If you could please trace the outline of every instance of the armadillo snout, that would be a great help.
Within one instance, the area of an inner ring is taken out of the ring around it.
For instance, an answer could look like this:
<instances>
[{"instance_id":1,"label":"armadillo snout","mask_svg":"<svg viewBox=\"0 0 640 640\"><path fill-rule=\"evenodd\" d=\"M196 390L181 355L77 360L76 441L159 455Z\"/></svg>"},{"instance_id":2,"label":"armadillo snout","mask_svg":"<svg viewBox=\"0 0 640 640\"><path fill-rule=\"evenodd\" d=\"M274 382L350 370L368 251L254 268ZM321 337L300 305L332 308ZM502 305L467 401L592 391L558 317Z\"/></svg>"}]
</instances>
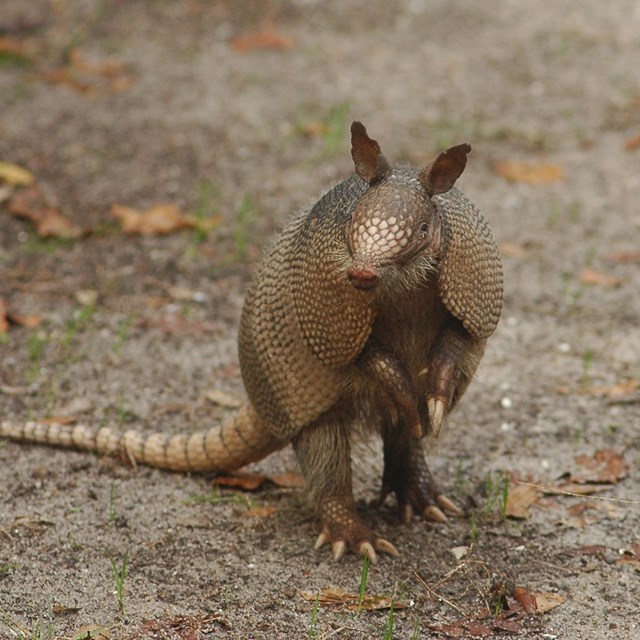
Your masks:
<instances>
[{"instance_id":1,"label":"armadillo snout","mask_svg":"<svg viewBox=\"0 0 640 640\"><path fill-rule=\"evenodd\" d=\"M347 270L347 275L352 285L359 290L369 290L373 289L377 286L380 279L380 271L374 267L355 264Z\"/></svg>"}]
</instances>

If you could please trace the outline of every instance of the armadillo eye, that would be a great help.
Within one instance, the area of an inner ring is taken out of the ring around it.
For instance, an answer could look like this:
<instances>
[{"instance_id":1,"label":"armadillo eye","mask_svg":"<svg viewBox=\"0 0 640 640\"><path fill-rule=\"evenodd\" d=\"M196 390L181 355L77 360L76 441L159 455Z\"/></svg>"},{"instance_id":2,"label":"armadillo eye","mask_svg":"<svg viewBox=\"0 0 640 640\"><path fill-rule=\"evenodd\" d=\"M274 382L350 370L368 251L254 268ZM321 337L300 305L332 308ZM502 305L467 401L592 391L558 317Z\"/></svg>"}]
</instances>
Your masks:
<instances>
[{"instance_id":1,"label":"armadillo eye","mask_svg":"<svg viewBox=\"0 0 640 640\"><path fill-rule=\"evenodd\" d=\"M428 226L427 222L423 222L425 221L421 222L418 228L419 233L422 234L426 234L428 230Z\"/></svg>"}]
</instances>

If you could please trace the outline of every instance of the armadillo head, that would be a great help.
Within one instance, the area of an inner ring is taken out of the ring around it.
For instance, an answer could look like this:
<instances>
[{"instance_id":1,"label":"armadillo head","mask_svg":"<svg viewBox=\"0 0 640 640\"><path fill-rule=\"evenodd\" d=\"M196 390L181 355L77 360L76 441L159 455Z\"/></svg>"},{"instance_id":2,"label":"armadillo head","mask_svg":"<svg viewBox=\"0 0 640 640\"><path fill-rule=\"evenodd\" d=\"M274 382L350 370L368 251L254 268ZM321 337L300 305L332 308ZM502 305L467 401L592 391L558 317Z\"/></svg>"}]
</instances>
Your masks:
<instances>
[{"instance_id":1,"label":"armadillo head","mask_svg":"<svg viewBox=\"0 0 640 640\"><path fill-rule=\"evenodd\" d=\"M411 265L420 265L419 270L424 270L425 265L435 266L442 250L442 226L432 196L449 190L464 169L470 145L461 145L449 149L421 171L400 168L392 169L376 141L368 137L366 130L360 122L354 122L351 127L352 139L352 154L357 174L370 185L356 206L347 231L347 242L351 263L347 269L347 275L352 285L359 290L376 289L387 271L412 275Z\"/></svg>"}]
</instances>

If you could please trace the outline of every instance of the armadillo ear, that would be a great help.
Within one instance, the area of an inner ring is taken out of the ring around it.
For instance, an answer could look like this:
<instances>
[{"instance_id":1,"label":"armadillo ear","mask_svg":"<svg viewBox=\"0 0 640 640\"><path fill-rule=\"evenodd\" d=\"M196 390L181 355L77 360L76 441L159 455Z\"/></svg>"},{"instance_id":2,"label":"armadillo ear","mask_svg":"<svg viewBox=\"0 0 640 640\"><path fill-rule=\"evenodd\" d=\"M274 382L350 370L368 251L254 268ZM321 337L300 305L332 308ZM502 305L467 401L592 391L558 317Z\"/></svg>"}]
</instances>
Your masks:
<instances>
[{"instance_id":1,"label":"armadillo ear","mask_svg":"<svg viewBox=\"0 0 640 640\"><path fill-rule=\"evenodd\" d=\"M441 153L433 162L428 165L420 172L419 177L420 181L430 196L435 195L449 191L456 181L464 171L467 160L467 155L471 150L471 146L467 143L452 147Z\"/></svg>"},{"instance_id":2,"label":"armadillo ear","mask_svg":"<svg viewBox=\"0 0 640 640\"><path fill-rule=\"evenodd\" d=\"M392 171L389 163L383 154L377 141L370 139L363 124L355 120L351 126L352 157L354 162L356 173L365 181L372 185L386 177Z\"/></svg>"}]
</instances>

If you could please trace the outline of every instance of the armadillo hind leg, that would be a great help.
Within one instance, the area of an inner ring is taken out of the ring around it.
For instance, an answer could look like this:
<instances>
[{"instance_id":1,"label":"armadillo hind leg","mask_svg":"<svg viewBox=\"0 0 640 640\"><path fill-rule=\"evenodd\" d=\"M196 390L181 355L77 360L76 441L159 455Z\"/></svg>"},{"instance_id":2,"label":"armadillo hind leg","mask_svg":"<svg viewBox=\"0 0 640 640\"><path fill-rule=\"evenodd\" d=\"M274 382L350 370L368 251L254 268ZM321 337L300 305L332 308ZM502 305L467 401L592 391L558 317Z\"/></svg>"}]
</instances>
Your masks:
<instances>
[{"instance_id":1,"label":"armadillo hind leg","mask_svg":"<svg viewBox=\"0 0 640 640\"><path fill-rule=\"evenodd\" d=\"M0 436L19 442L30 442L89 451L101 454L121 457L128 461L164 469L177 471L216 472L233 470L266 457L270 453L283 447L285 443L274 438L264 427L251 405L247 404L222 424L205 431L188 434L168 435L160 433L146 434L133 430L121 434L108 427L94 428L83 425L65 425L30 422L19 425L8 422L0 422Z\"/></svg>"},{"instance_id":2,"label":"armadillo hind leg","mask_svg":"<svg viewBox=\"0 0 640 640\"><path fill-rule=\"evenodd\" d=\"M445 514L459 516L463 513L452 501L443 494L433 477L427 465L421 442L413 437L406 425L400 424L396 426L387 426L383 429L384 451L384 468L383 481L379 503L382 504L389 493L395 494L402 520L406 525L411 522L414 514L433 522L444 522L448 519Z\"/></svg>"},{"instance_id":3,"label":"armadillo hind leg","mask_svg":"<svg viewBox=\"0 0 640 640\"><path fill-rule=\"evenodd\" d=\"M377 559L376 550L397 555L397 550L390 542L378 536L362 523L355 510L355 503L352 492L349 437L345 425L336 422L320 419L315 423L304 428L293 440L293 445L306 481L307 492L313 502L321 521L321 532L314 547L318 549L326 544L331 544L334 560L341 559L347 549L366 557L375 563Z\"/></svg>"}]
</instances>

